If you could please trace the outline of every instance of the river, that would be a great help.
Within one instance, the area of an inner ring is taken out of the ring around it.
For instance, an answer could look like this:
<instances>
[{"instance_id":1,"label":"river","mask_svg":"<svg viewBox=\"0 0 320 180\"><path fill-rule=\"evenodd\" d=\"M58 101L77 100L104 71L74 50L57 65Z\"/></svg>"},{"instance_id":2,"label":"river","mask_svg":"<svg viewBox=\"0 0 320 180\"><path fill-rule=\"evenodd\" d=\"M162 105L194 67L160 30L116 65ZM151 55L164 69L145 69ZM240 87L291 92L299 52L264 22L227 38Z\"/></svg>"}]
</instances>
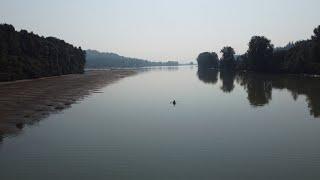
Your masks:
<instances>
[{"instance_id":1,"label":"river","mask_svg":"<svg viewBox=\"0 0 320 180\"><path fill-rule=\"evenodd\" d=\"M36 123L23 128L21 133L3 138L0 144L0 180L18 179L29 180L45 179L49 180L66 179L103 179L122 180L127 179L148 180L205 179L232 180L236 179L255 180L264 180L279 179L283 180L320 179L320 78L315 78L290 75L272 75L248 73L219 72L215 70L198 71L196 66L139 69L137 75L128 77L100 89L99 93L95 93L59 113L52 114ZM174 106L170 102L174 100L178 103Z\"/></svg>"}]
</instances>

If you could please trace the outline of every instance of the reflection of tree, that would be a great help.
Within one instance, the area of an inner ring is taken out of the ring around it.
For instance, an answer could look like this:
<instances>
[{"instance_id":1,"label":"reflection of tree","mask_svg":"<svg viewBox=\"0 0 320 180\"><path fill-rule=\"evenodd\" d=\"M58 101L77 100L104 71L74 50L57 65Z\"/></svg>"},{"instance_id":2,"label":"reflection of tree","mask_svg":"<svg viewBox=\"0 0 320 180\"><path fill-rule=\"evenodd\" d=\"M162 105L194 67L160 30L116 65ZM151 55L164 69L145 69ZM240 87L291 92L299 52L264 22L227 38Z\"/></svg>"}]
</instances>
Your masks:
<instances>
[{"instance_id":1,"label":"reflection of tree","mask_svg":"<svg viewBox=\"0 0 320 180\"><path fill-rule=\"evenodd\" d=\"M238 83L243 86L246 90L248 94L248 99L251 105L256 106L263 106L267 104L268 104L272 97L272 82L265 79L263 75L245 73L243 74L239 74L237 78Z\"/></svg>"},{"instance_id":2,"label":"reflection of tree","mask_svg":"<svg viewBox=\"0 0 320 180\"><path fill-rule=\"evenodd\" d=\"M221 71L220 72L220 78L222 82L221 90L224 92L232 92L232 91L234 88L234 82L236 74L235 71L229 70L223 70Z\"/></svg>"},{"instance_id":3,"label":"reflection of tree","mask_svg":"<svg viewBox=\"0 0 320 180\"><path fill-rule=\"evenodd\" d=\"M320 89L320 79L318 78L307 77L289 76L279 76L281 77L273 78L272 80L274 88L283 89L287 89L291 92L293 99L297 99L299 95L305 95L306 97L306 101L310 110L310 114L314 116L315 117L319 117L320 115L320 93L319 95Z\"/></svg>"},{"instance_id":4,"label":"reflection of tree","mask_svg":"<svg viewBox=\"0 0 320 180\"><path fill-rule=\"evenodd\" d=\"M262 106L268 104L272 97L272 86L270 82L266 81L261 81L258 79L252 79L249 83L247 87L248 96L248 100L249 100L251 105L258 106Z\"/></svg>"},{"instance_id":5,"label":"reflection of tree","mask_svg":"<svg viewBox=\"0 0 320 180\"><path fill-rule=\"evenodd\" d=\"M246 73L246 72L237 73L233 71L229 71L222 70L220 73L220 78L222 82L221 90L227 93L232 92L235 86L233 81L236 80L236 83L241 86L246 90L249 103L253 106L263 106L267 104L271 101L272 97L272 89L287 89L291 94L293 99L296 100L301 95L305 95L307 104L310 111L310 115L316 117L320 117L320 78L306 77L291 75L282 75L278 74L274 75L268 74ZM214 69L198 69L198 76L200 80L206 83L210 83L215 84L218 80L218 70Z\"/></svg>"},{"instance_id":6,"label":"reflection of tree","mask_svg":"<svg viewBox=\"0 0 320 180\"><path fill-rule=\"evenodd\" d=\"M305 77L288 75L268 75L248 73L241 73L236 76L237 83L245 88L248 94L248 99L251 105L258 106L262 106L269 103L271 99L272 95L272 89L285 89L289 90L292 95L292 97L295 101L299 95L306 95L306 101L310 110L310 114L316 117L320 117L320 78Z\"/></svg>"},{"instance_id":7,"label":"reflection of tree","mask_svg":"<svg viewBox=\"0 0 320 180\"><path fill-rule=\"evenodd\" d=\"M318 93L316 94L314 94L308 97L307 100L308 106L310 109L310 114L314 116L315 117L320 117L320 98Z\"/></svg>"},{"instance_id":8,"label":"reflection of tree","mask_svg":"<svg viewBox=\"0 0 320 180\"><path fill-rule=\"evenodd\" d=\"M216 69L203 69L199 68L197 74L199 79L204 82L206 83L210 83L214 84L217 83L218 79L218 70Z\"/></svg>"}]
</instances>

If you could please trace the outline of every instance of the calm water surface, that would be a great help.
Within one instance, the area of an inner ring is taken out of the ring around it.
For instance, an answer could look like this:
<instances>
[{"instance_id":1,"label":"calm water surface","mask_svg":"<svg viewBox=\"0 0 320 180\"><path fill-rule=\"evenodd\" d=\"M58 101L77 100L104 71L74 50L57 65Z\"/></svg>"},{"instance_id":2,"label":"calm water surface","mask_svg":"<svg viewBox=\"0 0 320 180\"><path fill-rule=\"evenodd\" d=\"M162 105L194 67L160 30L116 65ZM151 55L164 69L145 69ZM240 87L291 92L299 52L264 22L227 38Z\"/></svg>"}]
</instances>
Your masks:
<instances>
[{"instance_id":1,"label":"calm water surface","mask_svg":"<svg viewBox=\"0 0 320 180\"><path fill-rule=\"evenodd\" d=\"M149 69L101 89L101 93L94 94L59 114L54 114L34 125L25 127L19 135L4 138L0 144L0 180L21 179L25 180L48 179L110 179L121 180L126 179L149 180L153 179L170 180L204 179L231 180L237 179L252 180L262 179L269 180L277 179L282 180L320 179L320 80L316 78L254 74L218 72L214 70L197 72L197 67ZM174 99L178 102L175 107L169 102Z\"/></svg>"}]
</instances>

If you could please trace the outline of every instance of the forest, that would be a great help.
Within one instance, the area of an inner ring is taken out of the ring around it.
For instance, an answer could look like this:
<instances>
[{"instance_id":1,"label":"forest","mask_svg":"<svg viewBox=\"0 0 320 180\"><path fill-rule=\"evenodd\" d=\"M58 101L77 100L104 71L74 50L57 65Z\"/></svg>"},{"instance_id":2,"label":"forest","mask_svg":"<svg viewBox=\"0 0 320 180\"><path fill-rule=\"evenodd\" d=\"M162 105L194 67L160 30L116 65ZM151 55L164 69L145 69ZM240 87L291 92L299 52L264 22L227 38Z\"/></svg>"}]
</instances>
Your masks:
<instances>
[{"instance_id":1,"label":"forest","mask_svg":"<svg viewBox=\"0 0 320 180\"><path fill-rule=\"evenodd\" d=\"M240 70L269 73L280 73L303 74L320 74L320 26L314 29L314 33L310 39L287 44L287 46L274 48L274 46L269 39L263 36L253 36L248 45L248 49L244 55L236 56L233 48L229 46L223 47L221 51L222 56L219 60L217 53L213 52L205 52L200 54L197 59L199 68L217 68L225 70Z\"/></svg>"},{"instance_id":2,"label":"forest","mask_svg":"<svg viewBox=\"0 0 320 180\"><path fill-rule=\"evenodd\" d=\"M8 81L43 77L77 73L83 73L85 64L85 52L79 47L74 47L74 46L54 37L46 37L40 36L26 30L16 31L12 25L6 24L0 24L0 81Z\"/></svg>"},{"instance_id":3,"label":"forest","mask_svg":"<svg viewBox=\"0 0 320 180\"><path fill-rule=\"evenodd\" d=\"M139 59L126 57L113 53L109 53L101 52L94 50L87 50L86 53L86 60L87 60L86 64L86 68L96 68L100 69L101 68L108 68L112 67L119 68L139 67L156 66L175 66L179 65L179 63L175 61L159 62L154 62L146 60Z\"/></svg>"}]
</instances>

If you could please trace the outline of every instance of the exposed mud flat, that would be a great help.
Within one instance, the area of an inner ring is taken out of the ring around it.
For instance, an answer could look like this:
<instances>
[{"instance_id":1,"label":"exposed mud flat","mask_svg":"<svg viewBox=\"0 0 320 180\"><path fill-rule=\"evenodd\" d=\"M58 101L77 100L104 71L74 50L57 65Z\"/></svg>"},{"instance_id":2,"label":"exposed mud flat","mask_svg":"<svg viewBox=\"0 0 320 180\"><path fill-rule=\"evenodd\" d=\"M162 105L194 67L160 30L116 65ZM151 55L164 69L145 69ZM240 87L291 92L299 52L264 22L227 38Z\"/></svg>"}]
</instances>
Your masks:
<instances>
[{"instance_id":1,"label":"exposed mud flat","mask_svg":"<svg viewBox=\"0 0 320 180\"><path fill-rule=\"evenodd\" d=\"M53 77L30 80L25 80L21 81L0 83L0 142L3 135L8 134L17 133L23 128L25 124L31 124L40 120L52 113L60 111L69 107L73 104L80 101L84 98L93 93L99 93L99 89L113 82L125 77L135 74L135 71L129 70L90 70L82 74L75 74Z\"/></svg>"}]
</instances>

